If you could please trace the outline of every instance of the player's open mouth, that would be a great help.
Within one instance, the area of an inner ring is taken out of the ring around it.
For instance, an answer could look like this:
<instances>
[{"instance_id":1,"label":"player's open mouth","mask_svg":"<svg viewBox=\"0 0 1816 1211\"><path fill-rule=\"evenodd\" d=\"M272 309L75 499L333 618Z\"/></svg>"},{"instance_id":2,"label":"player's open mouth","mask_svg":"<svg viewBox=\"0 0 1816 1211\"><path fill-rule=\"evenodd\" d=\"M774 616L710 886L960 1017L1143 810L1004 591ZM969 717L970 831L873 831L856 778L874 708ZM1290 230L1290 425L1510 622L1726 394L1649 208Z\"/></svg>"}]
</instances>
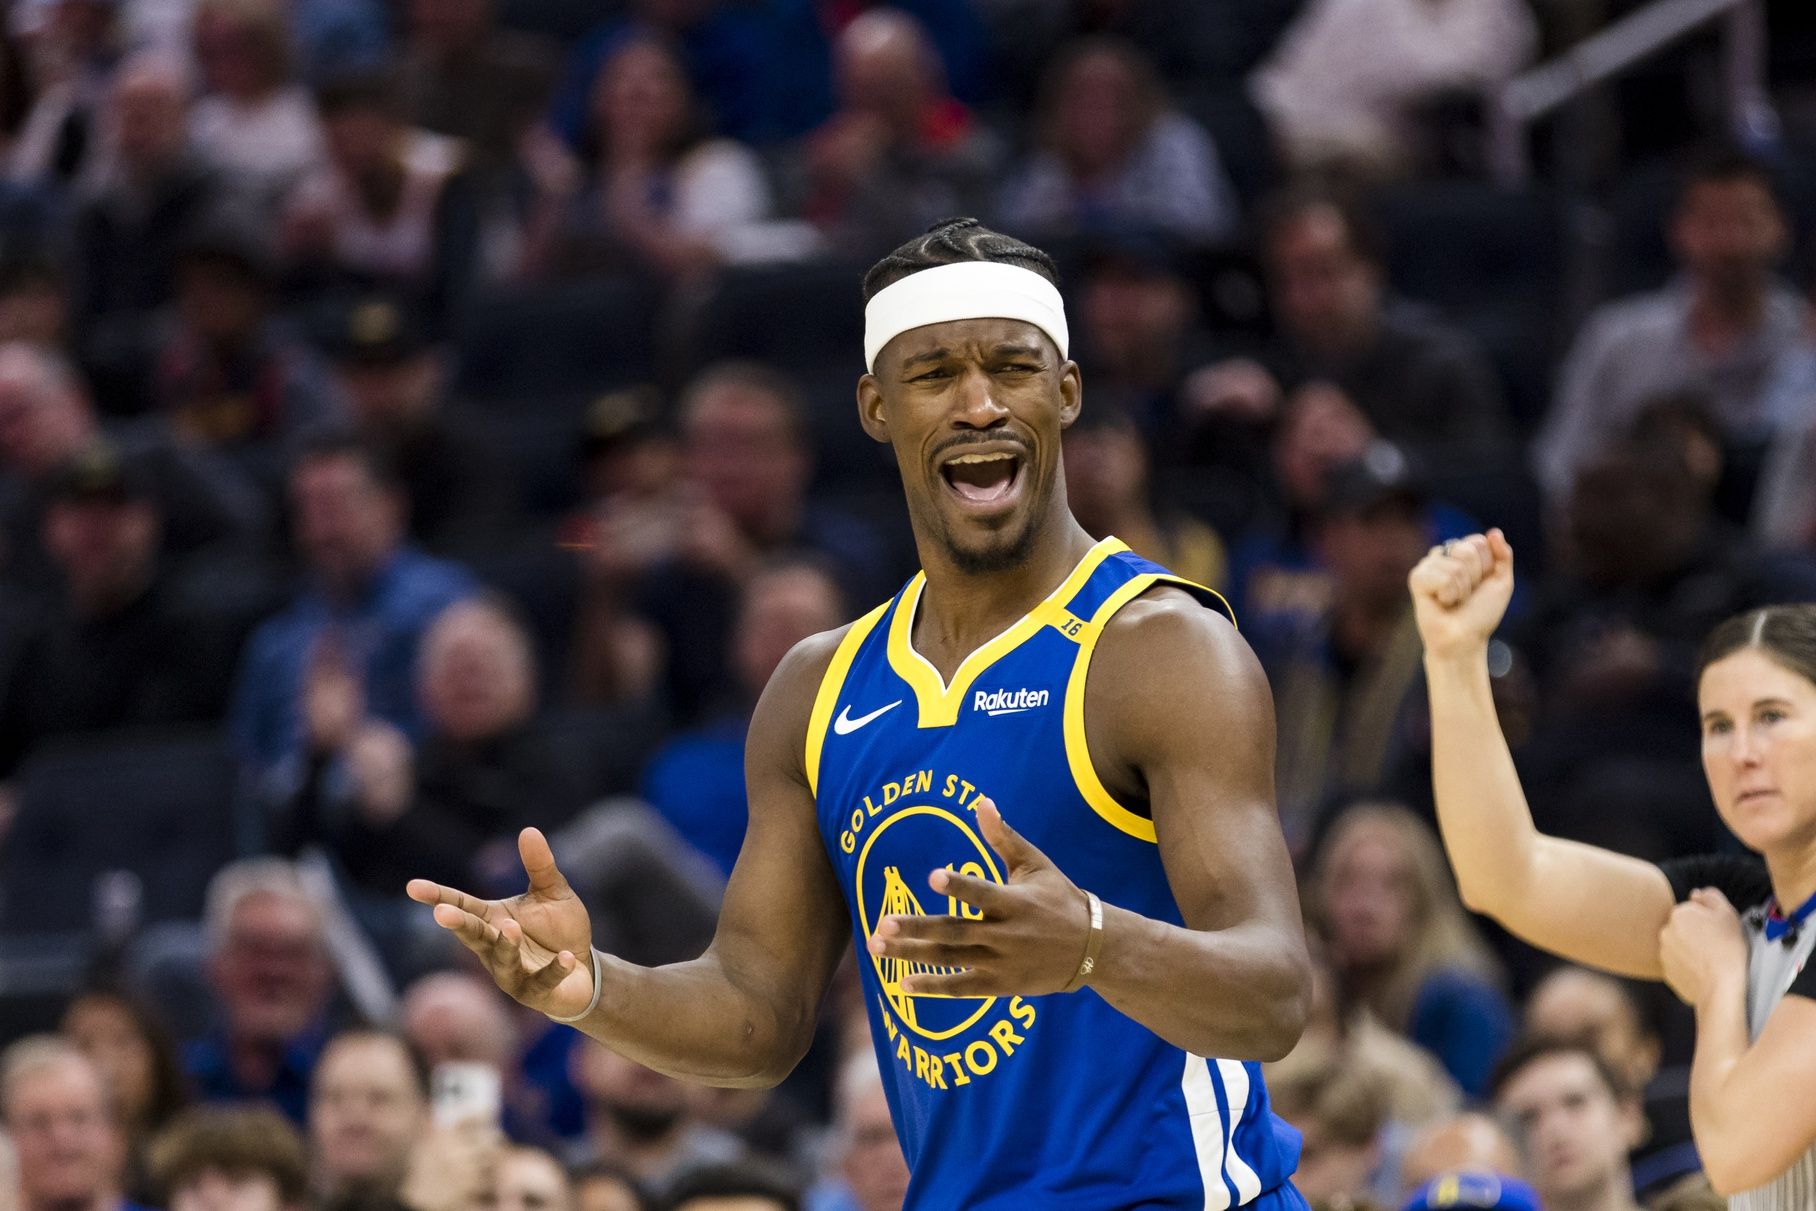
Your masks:
<instances>
[{"instance_id":1,"label":"player's open mouth","mask_svg":"<svg viewBox=\"0 0 1816 1211\"><path fill-rule=\"evenodd\" d=\"M982 507L999 505L1009 500L1019 484L1023 459L1012 451L996 450L986 452L970 451L953 456L940 465L940 474L954 494L968 505Z\"/></svg>"}]
</instances>

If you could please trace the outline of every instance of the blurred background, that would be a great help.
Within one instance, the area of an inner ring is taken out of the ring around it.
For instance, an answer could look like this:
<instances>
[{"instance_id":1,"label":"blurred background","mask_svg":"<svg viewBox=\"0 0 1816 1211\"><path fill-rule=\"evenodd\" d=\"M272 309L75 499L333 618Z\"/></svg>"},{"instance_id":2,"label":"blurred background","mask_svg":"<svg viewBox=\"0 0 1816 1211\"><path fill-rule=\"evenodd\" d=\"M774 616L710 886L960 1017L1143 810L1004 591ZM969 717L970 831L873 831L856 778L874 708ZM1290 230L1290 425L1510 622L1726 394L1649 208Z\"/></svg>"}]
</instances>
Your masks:
<instances>
[{"instance_id":1,"label":"blurred background","mask_svg":"<svg viewBox=\"0 0 1816 1211\"><path fill-rule=\"evenodd\" d=\"M1432 827L1425 703L1404 577L1430 543L1498 524L1519 550L1520 592L1491 656L1498 704L1541 829L1654 858L1733 848L1709 804L1694 746L1693 649L1712 623L1746 606L1816 597L1816 7L1790 0L537 0L5 0L0 35L0 1045L0 1209L197 1208L220 1181L256 1208L702 1208L731 1197L822 1211L899 1207L904 1177L849 970L803 1067L774 1093L693 1090L638 1068L505 1001L400 892L414 874L497 895L517 890L516 830L547 829L608 950L651 964L698 954L745 827L741 750L755 696L788 648L889 596L916 566L892 459L855 424L863 268L937 219L968 214L1050 250L1060 263L1088 404L1064 451L1079 522L1226 593L1270 675L1279 713L1279 800L1320 968L1317 1020L1271 1080L1280 1111L1307 1133L1303 1188L1321 1207L1394 1206L1423 1179L1469 1162L1531 1179L1549 1207L1702 1206L1684 1102L1690 1019L1663 991L1561 970L1461 908Z\"/></svg>"}]
</instances>

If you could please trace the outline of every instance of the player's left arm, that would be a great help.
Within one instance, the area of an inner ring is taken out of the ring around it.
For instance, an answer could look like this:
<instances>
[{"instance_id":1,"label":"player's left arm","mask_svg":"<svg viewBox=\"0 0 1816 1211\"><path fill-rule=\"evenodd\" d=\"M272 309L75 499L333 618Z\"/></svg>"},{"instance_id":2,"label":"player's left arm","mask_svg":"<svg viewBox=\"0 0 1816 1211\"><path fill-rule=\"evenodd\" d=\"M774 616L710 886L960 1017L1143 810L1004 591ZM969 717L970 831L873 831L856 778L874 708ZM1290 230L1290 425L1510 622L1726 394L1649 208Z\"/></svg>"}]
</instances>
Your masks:
<instances>
[{"instance_id":1,"label":"player's left arm","mask_svg":"<svg viewBox=\"0 0 1816 1211\"><path fill-rule=\"evenodd\" d=\"M1176 590L1164 589L1130 603L1106 626L1093 659L1085 704L1086 734L1099 775L1126 802L1148 802L1164 869L1186 925L1179 927L1106 906L1105 936L1094 986L1105 999L1167 1040L1201 1056L1274 1060L1292 1048L1302 1031L1310 999L1310 967L1296 882L1274 799L1275 726L1271 692L1257 658L1229 621Z\"/></svg>"},{"instance_id":2,"label":"player's left arm","mask_svg":"<svg viewBox=\"0 0 1816 1211\"><path fill-rule=\"evenodd\" d=\"M1271 697L1257 660L1228 623L1171 589L1125 606L1097 642L1085 704L1087 740L1099 773L1118 797L1149 802L1163 865L1186 925L1175 927L1104 902L1103 936L1089 984L1112 1005L1174 1044L1201 1057L1275 1060L1293 1047L1303 1028L1310 992L1310 971L1294 877L1273 801L1274 730ZM985 839L1005 859L1005 885L937 869L929 885L981 909L984 917L886 916L869 942L871 952L953 971L906 976L905 992L962 996L1041 995L1070 986L1085 954L1089 923L1085 892L1010 825L992 802L979 799L976 816Z\"/></svg>"},{"instance_id":3,"label":"player's left arm","mask_svg":"<svg viewBox=\"0 0 1816 1211\"><path fill-rule=\"evenodd\" d=\"M1816 964L1799 974L1788 993L1771 1012L1758 1038L1750 1042L1747 1018L1747 954L1737 915L1721 893L1705 888L1677 907L1660 938L1661 962L1672 988L1696 1008L1696 1039L1690 1086L1689 1107L1694 1138L1709 1181L1720 1194L1731 1195L1763 1185L1783 1173L1816 1143L1816 1104L1808 1095L1816 1085Z\"/></svg>"}]
</instances>

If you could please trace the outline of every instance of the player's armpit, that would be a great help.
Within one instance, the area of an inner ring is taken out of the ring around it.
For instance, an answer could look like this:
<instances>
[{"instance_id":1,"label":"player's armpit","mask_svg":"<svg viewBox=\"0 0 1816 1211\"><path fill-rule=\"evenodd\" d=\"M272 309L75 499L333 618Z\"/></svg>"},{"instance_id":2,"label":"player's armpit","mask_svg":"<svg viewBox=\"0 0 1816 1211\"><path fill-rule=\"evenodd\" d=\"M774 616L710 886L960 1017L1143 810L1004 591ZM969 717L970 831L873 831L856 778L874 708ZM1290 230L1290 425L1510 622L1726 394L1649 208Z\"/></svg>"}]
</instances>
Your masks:
<instances>
[{"instance_id":1,"label":"player's armpit","mask_svg":"<svg viewBox=\"0 0 1816 1211\"><path fill-rule=\"evenodd\" d=\"M1104 631L1086 688L1086 741L1104 779L1143 788L1169 882L1188 929L1153 924L1134 930L1122 956L1112 954L1113 937L1105 940L1097 987L1118 1007L1196 1054L1236 1058L1274 1058L1292 1047L1302 1028L1310 991L1309 962L1294 877L1273 797L1274 727L1271 695L1258 661L1228 621L1175 590L1159 590L1126 606Z\"/></svg>"}]
</instances>

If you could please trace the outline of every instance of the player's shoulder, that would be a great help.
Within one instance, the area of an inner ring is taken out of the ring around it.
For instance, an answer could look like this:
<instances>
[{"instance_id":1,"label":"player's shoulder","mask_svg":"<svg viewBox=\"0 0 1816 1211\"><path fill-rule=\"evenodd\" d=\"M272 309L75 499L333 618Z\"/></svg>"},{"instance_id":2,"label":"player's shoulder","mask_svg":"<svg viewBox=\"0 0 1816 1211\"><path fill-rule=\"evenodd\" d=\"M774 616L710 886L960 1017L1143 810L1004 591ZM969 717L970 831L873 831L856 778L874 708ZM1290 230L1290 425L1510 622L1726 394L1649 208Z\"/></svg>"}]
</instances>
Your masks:
<instances>
[{"instance_id":1,"label":"player's shoulder","mask_svg":"<svg viewBox=\"0 0 1816 1211\"><path fill-rule=\"evenodd\" d=\"M1149 686L1174 680L1188 685L1214 683L1226 687L1232 684L1250 684L1265 690L1265 678L1251 649L1227 616L1180 586L1163 583L1153 586L1121 607L1105 624L1093 661L1092 674L1095 681L1107 673L1136 677Z\"/></svg>"},{"instance_id":2,"label":"player's shoulder","mask_svg":"<svg viewBox=\"0 0 1816 1211\"><path fill-rule=\"evenodd\" d=\"M1247 651L1247 646L1228 616L1178 584L1156 583L1122 606L1104 623L1103 636L1120 646L1144 651L1149 649L1224 652Z\"/></svg>"},{"instance_id":3,"label":"player's shoulder","mask_svg":"<svg viewBox=\"0 0 1816 1211\"><path fill-rule=\"evenodd\" d=\"M801 761L814 705L822 684L846 636L861 620L807 637L797 642L784 656L772 674L754 710L746 746L762 763L786 770L791 777L805 779Z\"/></svg>"},{"instance_id":4,"label":"player's shoulder","mask_svg":"<svg viewBox=\"0 0 1816 1211\"><path fill-rule=\"evenodd\" d=\"M765 692L767 698L773 690L808 693L810 702L829 669L847 635L864 620L860 619L836 628L811 635L795 643L779 663Z\"/></svg>"}]
</instances>

